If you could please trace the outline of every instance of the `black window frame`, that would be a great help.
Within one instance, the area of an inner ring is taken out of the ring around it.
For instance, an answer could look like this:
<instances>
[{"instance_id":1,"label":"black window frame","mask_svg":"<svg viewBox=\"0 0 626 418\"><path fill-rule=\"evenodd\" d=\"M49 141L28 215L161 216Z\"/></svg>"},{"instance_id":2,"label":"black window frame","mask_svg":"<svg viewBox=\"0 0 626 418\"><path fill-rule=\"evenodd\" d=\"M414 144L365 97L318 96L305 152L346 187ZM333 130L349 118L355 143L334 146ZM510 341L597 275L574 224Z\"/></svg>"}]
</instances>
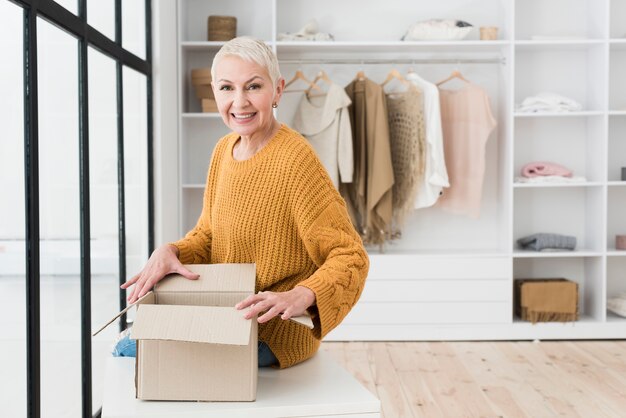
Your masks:
<instances>
[{"instance_id":1,"label":"black window frame","mask_svg":"<svg viewBox=\"0 0 626 418\"><path fill-rule=\"evenodd\" d=\"M26 287L27 399L27 418L37 418L41 417L40 342L40 263L39 186L37 40L37 17L41 17L76 38L78 42L79 143L80 234L81 344L81 410L83 418L100 417L101 407L94 415L92 409L91 305L91 277L89 160L88 47L93 47L116 62L117 125L118 224L119 244L119 284L124 283L126 276L125 193L124 188L124 148L123 66L128 67L146 76L147 88L147 133L148 249L151 254L154 248L153 119L152 40L152 0L145 0L146 50L144 60L122 47L122 0L115 0L115 40L110 39L87 23L87 0L77 0L78 16L51 0L7 0L23 8L24 135L25 235ZM121 311L126 305L125 290L119 289L119 306ZM126 315L122 315L120 330L126 327Z\"/></svg>"}]
</instances>

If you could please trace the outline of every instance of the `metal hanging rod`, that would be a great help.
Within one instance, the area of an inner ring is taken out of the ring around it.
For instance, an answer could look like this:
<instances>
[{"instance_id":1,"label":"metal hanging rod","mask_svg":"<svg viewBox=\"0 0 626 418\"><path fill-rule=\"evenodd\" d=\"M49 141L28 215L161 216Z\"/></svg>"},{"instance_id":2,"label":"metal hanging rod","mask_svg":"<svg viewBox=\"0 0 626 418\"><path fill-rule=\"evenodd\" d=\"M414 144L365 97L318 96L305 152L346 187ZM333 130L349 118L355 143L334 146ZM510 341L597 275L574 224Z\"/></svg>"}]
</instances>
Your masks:
<instances>
[{"instance_id":1,"label":"metal hanging rod","mask_svg":"<svg viewBox=\"0 0 626 418\"><path fill-rule=\"evenodd\" d=\"M385 58L379 59L335 59L331 58L327 59L279 59L280 64L297 64L301 65L310 64L350 64L354 65L381 64L493 64L506 64L506 60L503 56L499 58L486 58L482 59L478 58L466 59L447 59L443 58L431 59L426 59L422 58L416 59L389 59Z\"/></svg>"}]
</instances>

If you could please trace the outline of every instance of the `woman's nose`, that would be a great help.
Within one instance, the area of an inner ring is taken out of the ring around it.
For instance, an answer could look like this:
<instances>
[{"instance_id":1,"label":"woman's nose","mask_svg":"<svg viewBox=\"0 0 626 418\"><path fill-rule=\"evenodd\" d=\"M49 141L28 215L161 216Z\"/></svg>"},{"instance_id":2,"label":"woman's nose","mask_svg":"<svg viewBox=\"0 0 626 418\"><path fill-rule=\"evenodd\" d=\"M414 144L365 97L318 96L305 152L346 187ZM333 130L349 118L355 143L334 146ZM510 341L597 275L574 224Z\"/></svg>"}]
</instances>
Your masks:
<instances>
[{"instance_id":1,"label":"woman's nose","mask_svg":"<svg viewBox=\"0 0 626 418\"><path fill-rule=\"evenodd\" d=\"M247 95L245 91L240 90L235 93L235 95L233 103L236 107L243 107L248 104L248 100Z\"/></svg>"}]
</instances>

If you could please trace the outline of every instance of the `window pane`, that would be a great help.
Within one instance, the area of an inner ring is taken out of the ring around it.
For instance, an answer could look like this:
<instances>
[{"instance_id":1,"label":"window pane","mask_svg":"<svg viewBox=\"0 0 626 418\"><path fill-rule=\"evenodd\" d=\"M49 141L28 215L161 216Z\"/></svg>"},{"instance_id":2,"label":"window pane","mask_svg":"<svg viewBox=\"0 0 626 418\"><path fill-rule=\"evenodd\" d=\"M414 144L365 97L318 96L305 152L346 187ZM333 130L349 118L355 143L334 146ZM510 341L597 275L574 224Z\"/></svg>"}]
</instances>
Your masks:
<instances>
[{"instance_id":1,"label":"window pane","mask_svg":"<svg viewBox=\"0 0 626 418\"><path fill-rule=\"evenodd\" d=\"M68 10L76 15L78 15L78 0L55 0L55 2L59 4Z\"/></svg>"},{"instance_id":2,"label":"window pane","mask_svg":"<svg viewBox=\"0 0 626 418\"><path fill-rule=\"evenodd\" d=\"M108 37L112 40L115 40L115 5L114 0L87 0L87 16L88 24Z\"/></svg>"},{"instance_id":3,"label":"window pane","mask_svg":"<svg viewBox=\"0 0 626 418\"><path fill-rule=\"evenodd\" d=\"M91 284L92 328L97 329L103 325L119 311L118 202L117 149L116 62L94 49L88 48L89 84L89 131L90 177L91 237L91 257L92 279ZM92 339L92 376L93 410L94 414L102 405L102 393L106 360L110 355L110 349L119 328L114 324Z\"/></svg>"},{"instance_id":4,"label":"window pane","mask_svg":"<svg viewBox=\"0 0 626 418\"><path fill-rule=\"evenodd\" d=\"M39 17L38 22L39 136L40 175L41 275L41 409L49 417L79 417L81 410L80 297L79 157L78 136L78 81L77 40Z\"/></svg>"},{"instance_id":5,"label":"window pane","mask_svg":"<svg viewBox=\"0 0 626 418\"><path fill-rule=\"evenodd\" d=\"M3 131L0 137L0 189L2 193L0 200L0 327L3 331L0 335L0 345L2 352L0 363L0 417L19 417L26 416L26 343L25 266L24 164L23 93L23 10L8 1L0 1L0 53L3 63L0 67L0 124Z\"/></svg>"},{"instance_id":6,"label":"window pane","mask_svg":"<svg viewBox=\"0 0 626 418\"><path fill-rule=\"evenodd\" d=\"M147 151L147 114L146 77L131 69L125 67L123 71L124 101L124 147L126 222L126 246L127 274L128 278L139 272L147 260L148 256L148 220L147 167L148 156Z\"/></svg>"},{"instance_id":7,"label":"window pane","mask_svg":"<svg viewBox=\"0 0 626 418\"><path fill-rule=\"evenodd\" d=\"M146 38L145 1L139 0L132 1L122 1L122 46L139 57L145 59L146 55L146 47L145 49Z\"/></svg>"}]
</instances>

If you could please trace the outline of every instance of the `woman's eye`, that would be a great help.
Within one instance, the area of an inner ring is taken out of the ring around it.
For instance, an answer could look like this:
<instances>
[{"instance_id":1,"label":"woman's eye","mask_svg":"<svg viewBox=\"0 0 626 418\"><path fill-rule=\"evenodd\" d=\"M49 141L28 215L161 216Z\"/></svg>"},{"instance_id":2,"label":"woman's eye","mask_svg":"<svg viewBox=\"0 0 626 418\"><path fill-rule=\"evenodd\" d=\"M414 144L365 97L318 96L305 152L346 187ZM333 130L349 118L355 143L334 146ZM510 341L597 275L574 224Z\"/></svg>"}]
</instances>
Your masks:
<instances>
[{"instance_id":1,"label":"woman's eye","mask_svg":"<svg viewBox=\"0 0 626 418\"><path fill-rule=\"evenodd\" d=\"M261 88L261 85L259 84L252 84L248 86L248 89L251 90L255 90Z\"/></svg>"},{"instance_id":2,"label":"woman's eye","mask_svg":"<svg viewBox=\"0 0 626 418\"><path fill-rule=\"evenodd\" d=\"M220 86L219 90L223 91L227 91L231 90L231 86L227 85L224 85Z\"/></svg>"}]
</instances>

